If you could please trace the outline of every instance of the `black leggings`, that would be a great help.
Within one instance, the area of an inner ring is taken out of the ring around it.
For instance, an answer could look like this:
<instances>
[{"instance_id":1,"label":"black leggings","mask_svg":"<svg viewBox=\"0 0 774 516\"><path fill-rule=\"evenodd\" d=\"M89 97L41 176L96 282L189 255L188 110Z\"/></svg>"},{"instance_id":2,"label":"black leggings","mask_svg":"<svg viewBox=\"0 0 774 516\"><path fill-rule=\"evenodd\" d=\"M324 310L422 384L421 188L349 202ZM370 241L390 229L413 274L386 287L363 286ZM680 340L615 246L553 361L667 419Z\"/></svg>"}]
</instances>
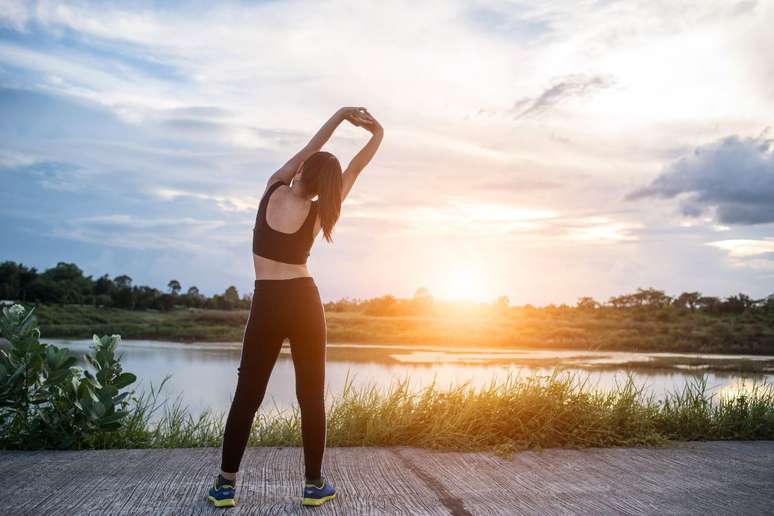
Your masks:
<instances>
[{"instance_id":1,"label":"black leggings","mask_svg":"<svg viewBox=\"0 0 774 516\"><path fill-rule=\"evenodd\" d=\"M270 375L285 338L289 338L295 373L297 398L300 405L306 479L313 480L320 478L326 433L324 394L324 381L326 346L326 326L324 312L315 282L310 276L283 280L256 280L249 318L245 329L236 390L226 423L223 440L221 469L228 473L237 473L248 439L256 411L263 399Z\"/></svg>"}]
</instances>

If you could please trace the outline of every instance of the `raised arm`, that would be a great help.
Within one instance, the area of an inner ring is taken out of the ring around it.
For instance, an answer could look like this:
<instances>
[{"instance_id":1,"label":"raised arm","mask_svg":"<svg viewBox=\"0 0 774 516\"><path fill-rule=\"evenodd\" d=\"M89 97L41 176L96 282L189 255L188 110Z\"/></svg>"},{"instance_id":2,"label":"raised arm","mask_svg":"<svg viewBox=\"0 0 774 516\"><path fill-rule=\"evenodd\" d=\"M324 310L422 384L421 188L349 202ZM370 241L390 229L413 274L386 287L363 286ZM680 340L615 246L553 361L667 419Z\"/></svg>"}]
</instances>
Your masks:
<instances>
[{"instance_id":1,"label":"raised arm","mask_svg":"<svg viewBox=\"0 0 774 516\"><path fill-rule=\"evenodd\" d=\"M362 149L355 155L342 175L342 202L346 198L360 173L372 159L379 147L383 138L383 129L381 125L371 114L366 111L358 120L357 125L363 127L373 134L372 136Z\"/></svg>"},{"instance_id":2,"label":"raised arm","mask_svg":"<svg viewBox=\"0 0 774 516\"><path fill-rule=\"evenodd\" d=\"M282 181L288 184L296 173L303 162L316 152L319 151L330 138L335 130L342 121L349 119L354 115L364 109L360 107L342 107L322 126L306 145L299 151L277 171L271 175L267 183L267 187L277 181Z\"/></svg>"}]
</instances>

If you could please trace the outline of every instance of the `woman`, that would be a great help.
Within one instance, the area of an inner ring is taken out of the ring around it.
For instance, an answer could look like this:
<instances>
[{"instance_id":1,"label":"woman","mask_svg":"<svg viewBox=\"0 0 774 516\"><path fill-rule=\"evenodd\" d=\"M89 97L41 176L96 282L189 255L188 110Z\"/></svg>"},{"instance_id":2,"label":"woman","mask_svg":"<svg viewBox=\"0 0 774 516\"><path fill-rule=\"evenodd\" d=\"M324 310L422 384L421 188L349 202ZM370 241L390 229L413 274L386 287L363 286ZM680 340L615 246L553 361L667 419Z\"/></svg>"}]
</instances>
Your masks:
<instances>
[{"instance_id":1,"label":"woman","mask_svg":"<svg viewBox=\"0 0 774 516\"><path fill-rule=\"evenodd\" d=\"M335 489L321 474L326 432L324 397L324 380L326 333L325 318L317 287L305 264L312 244L320 230L329 243L343 203L359 174L374 156L383 138L383 128L363 107L346 107L338 110L322 127L306 146L270 177L258 209L253 236L253 256L256 280L249 318L245 329L236 390L226 423L223 440L221 470L207 498L217 507L235 506L236 477L256 411L264 396L268 380L284 339L289 338L295 372L297 397L300 405L305 468L303 505L320 505L335 497ZM372 137L356 155L343 173L335 155L320 150L343 120L371 131Z\"/></svg>"}]
</instances>

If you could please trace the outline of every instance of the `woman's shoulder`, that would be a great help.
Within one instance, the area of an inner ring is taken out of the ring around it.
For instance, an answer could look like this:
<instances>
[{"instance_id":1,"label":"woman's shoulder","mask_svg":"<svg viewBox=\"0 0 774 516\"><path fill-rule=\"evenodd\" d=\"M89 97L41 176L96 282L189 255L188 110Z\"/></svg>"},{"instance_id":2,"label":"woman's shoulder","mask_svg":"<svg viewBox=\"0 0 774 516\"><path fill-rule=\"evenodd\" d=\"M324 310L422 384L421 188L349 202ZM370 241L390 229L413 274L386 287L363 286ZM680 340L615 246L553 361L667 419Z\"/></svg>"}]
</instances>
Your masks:
<instances>
[{"instance_id":1,"label":"woman's shoulder","mask_svg":"<svg viewBox=\"0 0 774 516\"><path fill-rule=\"evenodd\" d=\"M262 198L264 199L268 199L268 197L283 186L290 186L285 181L279 180L269 181L266 186Z\"/></svg>"},{"instance_id":2,"label":"woman's shoulder","mask_svg":"<svg viewBox=\"0 0 774 516\"><path fill-rule=\"evenodd\" d=\"M270 180L267 184L267 189L278 188L282 186L289 186L289 182L280 179L276 179L274 180Z\"/></svg>"}]
</instances>

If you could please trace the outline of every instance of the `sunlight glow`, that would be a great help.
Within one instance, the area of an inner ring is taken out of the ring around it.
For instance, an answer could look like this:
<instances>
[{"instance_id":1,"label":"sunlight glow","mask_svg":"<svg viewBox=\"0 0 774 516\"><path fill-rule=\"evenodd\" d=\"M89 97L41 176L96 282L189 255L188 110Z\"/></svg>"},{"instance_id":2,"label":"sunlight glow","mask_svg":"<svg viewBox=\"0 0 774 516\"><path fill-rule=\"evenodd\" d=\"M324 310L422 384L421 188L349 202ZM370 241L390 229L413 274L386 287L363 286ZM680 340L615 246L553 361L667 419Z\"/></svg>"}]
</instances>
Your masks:
<instances>
[{"instance_id":1,"label":"sunlight glow","mask_svg":"<svg viewBox=\"0 0 774 516\"><path fill-rule=\"evenodd\" d=\"M611 242L630 241L637 240L636 236L630 234L630 230L641 228L642 224L635 224L614 222L606 218L600 217L592 217L584 219L579 219L577 224L585 224L585 226L574 228L569 231L569 240L600 242Z\"/></svg>"},{"instance_id":2,"label":"sunlight glow","mask_svg":"<svg viewBox=\"0 0 774 516\"><path fill-rule=\"evenodd\" d=\"M491 297L488 287L489 285L480 268L470 264L451 264L444 272L440 279L442 283L436 288L430 291L437 292L440 298L452 301L474 301L479 302L487 300Z\"/></svg>"},{"instance_id":3,"label":"sunlight glow","mask_svg":"<svg viewBox=\"0 0 774 516\"><path fill-rule=\"evenodd\" d=\"M752 396L759 395L766 392L772 388L764 383L762 384L752 379L744 378L740 378L734 380L718 389L714 394L720 398L725 400L729 400L737 398L740 396Z\"/></svg>"}]
</instances>

